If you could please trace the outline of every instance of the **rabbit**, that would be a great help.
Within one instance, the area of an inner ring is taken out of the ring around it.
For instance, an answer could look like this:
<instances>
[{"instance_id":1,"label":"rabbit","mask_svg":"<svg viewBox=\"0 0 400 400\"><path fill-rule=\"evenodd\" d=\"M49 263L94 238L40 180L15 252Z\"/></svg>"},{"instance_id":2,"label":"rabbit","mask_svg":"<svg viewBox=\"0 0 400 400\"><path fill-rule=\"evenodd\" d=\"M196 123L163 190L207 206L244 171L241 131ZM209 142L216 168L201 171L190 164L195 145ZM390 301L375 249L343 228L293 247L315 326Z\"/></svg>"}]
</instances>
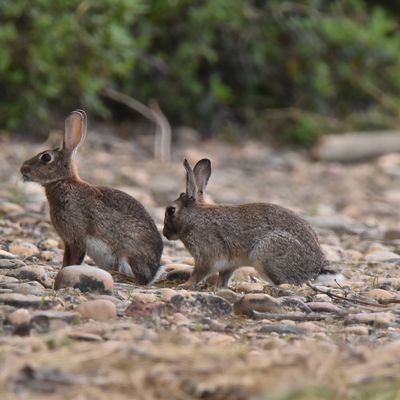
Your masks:
<instances>
[{"instance_id":1,"label":"rabbit","mask_svg":"<svg viewBox=\"0 0 400 400\"><path fill-rule=\"evenodd\" d=\"M44 188L49 205L52 224L65 244L62 266L82 264L86 252L98 266L107 270L116 271L134 278L133 280L139 284L148 284L155 276L159 268L163 244L161 236L153 220L141 203L124 192L108 187L94 186L80 179L74 158L76 151L85 139L87 127L86 113L81 110L75 110L66 118L63 142L61 148L44 151L23 163L21 173L24 180L40 183Z\"/></svg>"},{"instance_id":2,"label":"rabbit","mask_svg":"<svg viewBox=\"0 0 400 400\"><path fill-rule=\"evenodd\" d=\"M211 275L218 272L217 287L227 286L230 278L235 269L244 265L250 265L256 268L263 278L276 285L286 283L298 285L316 278L325 266L326 261L315 232L308 223L292 211L274 204L260 203L237 205L217 205L206 202L204 198L205 190L211 174L211 162L207 159L199 160L193 170L185 158L183 165L186 171L186 192L165 209L163 235L170 240L181 240L194 259L195 263L194 269L189 279L182 287L187 288L194 288Z\"/></svg>"}]
</instances>

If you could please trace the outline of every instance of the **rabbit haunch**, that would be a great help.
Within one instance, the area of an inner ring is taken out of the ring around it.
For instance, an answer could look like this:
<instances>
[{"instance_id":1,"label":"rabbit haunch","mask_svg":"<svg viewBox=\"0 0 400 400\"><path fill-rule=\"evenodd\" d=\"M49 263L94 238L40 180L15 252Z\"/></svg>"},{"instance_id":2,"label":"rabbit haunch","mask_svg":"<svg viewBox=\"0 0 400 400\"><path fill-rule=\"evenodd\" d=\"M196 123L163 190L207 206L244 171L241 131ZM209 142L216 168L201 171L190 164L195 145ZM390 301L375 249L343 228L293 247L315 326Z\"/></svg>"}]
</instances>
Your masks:
<instances>
[{"instance_id":1,"label":"rabbit haunch","mask_svg":"<svg viewBox=\"0 0 400 400\"><path fill-rule=\"evenodd\" d=\"M186 170L186 193L182 193L178 199L166 209L163 234L169 239L180 239L195 259L195 269L186 285L189 287L197 284L212 274L219 273L218 285L225 286L234 270L243 265L253 265L264 278L276 284L287 283L300 284L317 277L326 264L325 260L316 235L308 223L292 211L274 204L261 203L238 205L216 205L206 203L203 196L211 171L211 164L209 160L203 159L198 162L193 170L185 159L184 165Z\"/></svg>"},{"instance_id":2,"label":"rabbit haunch","mask_svg":"<svg viewBox=\"0 0 400 400\"><path fill-rule=\"evenodd\" d=\"M65 246L63 266L82 263L86 252L102 269L115 270L134 277L138 283L145 284L151 281L158 272L163 245L161 237L152 218L139 202L124 192L107 187L97 187L82 181L79 177L75 163L72 157L84 139L86 132L86 114L80 110L76 110L66 119L63 145L60 149L44 151L24 163L20 170L24 179L38 182L44 186L50 209L50 216L54 227L62 239Z\"/></svg>"}]
</instances>

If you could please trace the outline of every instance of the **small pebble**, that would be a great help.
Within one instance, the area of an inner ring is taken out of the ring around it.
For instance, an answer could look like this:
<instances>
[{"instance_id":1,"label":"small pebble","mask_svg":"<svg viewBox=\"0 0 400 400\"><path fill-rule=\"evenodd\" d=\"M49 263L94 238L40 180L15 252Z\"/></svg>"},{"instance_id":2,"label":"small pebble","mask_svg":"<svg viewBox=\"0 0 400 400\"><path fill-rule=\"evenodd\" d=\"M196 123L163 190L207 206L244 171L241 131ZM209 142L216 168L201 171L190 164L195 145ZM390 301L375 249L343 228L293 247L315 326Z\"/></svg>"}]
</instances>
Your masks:
<instances>
[{"instance_id":1,"label":"small pebble","mask_svg":"<svg viewBox=\"0 0 400 400\"><path fill-rule=\"evenodd\" d=\"M9 251L13 254L20 257L30 257L39 253L39 249L34 244L17 239L9 246Z\"/></svg>"},{"instance_id":2,"label":"small pebble","mask_svg":"<svg viewBox=\"0 0 400 400\"><path fill-rule=\"evenodd\" d=\"M108 300L99 299L97 300L91 300L81 304L75 309L81 315L83 319L92 319L98 321L105 321L116 317L117 315L116 307L114 303Z\"/></svg>"},{"instance_id":3,"label":"small pebble","mask_svg":"<svg viewBox=\"0 0 400 400\"><path fill-rule=\"evenodd\" d=\"M234 310L235 314L239 314L250 315L253 311L262 312L279 312L280 308L279 302L274 298L266 294L247 294L234 304Z\"/></svg>"},{"instance_id":4,"label":"small pebble","mask_svg":"<svg viewBox=\"0 0 400 400\"><path fill-rule=\"evenodd\" d=\"M17 310L8 315L7 318L8 322L15 326L28 325L31 319L31 315L29 311L27 309L21 308Z\"/></svg>"},{"instance_id":5,"label":"small pebble","mask_svg":"<svg viewBox=\"0 0 400 400\"><path fill-rule=\"evenodd\" d=\"M0 259L14 259L18 257L16 255L11 253L4 250L1 250L0 248Z\"/></svg>"},{"instance_id":6,"label":"small pebble","mask_svg":"<svg viewBox=\"0 0 400 400\"><path fill-rule=\"evenodd\" d=\"M393 299L397 297L396 294L383 289L376 288L370 290L366 293L364 294L368 297L380 301L378 300L382 300Z\"/></svg>"},{"instance_id":7,"label":"small pebble","mask_svg":"<svg viewBox=\"0 0 400 400\"><path fill-rule=\"evenodd\" d=\"M262 283L248 282L239 282L235 287L235 291L241 293L263 293L264 289L264 284Z\"/></svg>"},{"instance_id":8,"label":"small pebble","mask_svg":"<svg viewBox=\"0 0 400 400\"><path fill-rule=\"evenodd\" d=\"M334 304L333 303L325 302L310 302L306 303L306 304L312 311L317 312L339 313L342 309Z\"/></svg>"}]
</instances>

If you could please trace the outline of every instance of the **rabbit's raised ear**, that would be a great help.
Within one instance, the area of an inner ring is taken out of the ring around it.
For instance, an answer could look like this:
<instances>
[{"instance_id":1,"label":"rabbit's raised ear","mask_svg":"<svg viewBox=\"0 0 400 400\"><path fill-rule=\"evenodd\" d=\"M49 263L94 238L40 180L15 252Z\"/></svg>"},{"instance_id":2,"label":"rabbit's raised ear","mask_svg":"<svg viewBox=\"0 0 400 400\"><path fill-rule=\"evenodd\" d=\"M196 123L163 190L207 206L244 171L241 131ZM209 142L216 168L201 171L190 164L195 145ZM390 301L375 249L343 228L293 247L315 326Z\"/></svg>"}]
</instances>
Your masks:
<instances>
[{"instance_id":1,"label":"rabbit's raised ear","mask_svg":"<svg viewBox=\"0 0 400 400\"><path fill-rule=\"evenodd\" d=\"M73 154L79 146L84 140L86 135L87 125L87 120L86 113L82 110L75 110L66 118L65 123L65 129L63 145L63 149L64 149Z\"/></svg>"},{"instance_id":2,"label":"rabbit's raised ear","mask_svg":"<svg viewBox=\"0 0 400 400\"><path fill-rule=\"evenodd\" d=\"M196 194L197 190L195 181L195 177L192 169L190 165L187 160L188 159L185 159L183 164L185 168L186 172L186 193L188 197L196 198Z\"/></svg>"},{"instance_id":3,"label":"rabbit's raised ear","mask_svg":"<svg viewBox=\"0 0 400 400\"><path fill-rule=\"evenodd\" d=\"M211 163L209 159L203 159L199 161L198 161L195 166L193 171L194 173L195 181L197 189L197 192L199 199L203 199L203 194L205 193L205 189L206 187L211 174Z\"/></svg>"}]
</instances>

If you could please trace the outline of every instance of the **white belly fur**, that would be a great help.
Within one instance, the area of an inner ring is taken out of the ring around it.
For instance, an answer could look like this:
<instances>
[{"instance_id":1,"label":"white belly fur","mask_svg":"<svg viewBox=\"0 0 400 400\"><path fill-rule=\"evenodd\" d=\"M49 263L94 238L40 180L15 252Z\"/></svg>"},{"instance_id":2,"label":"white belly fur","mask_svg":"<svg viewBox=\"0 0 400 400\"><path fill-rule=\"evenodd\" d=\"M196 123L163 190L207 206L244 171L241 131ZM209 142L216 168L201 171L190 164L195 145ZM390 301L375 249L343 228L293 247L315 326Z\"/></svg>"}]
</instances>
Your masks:
<instances>
[{"instance_id":1,"label":"white belly fur","mask_svg":"<svg viewBox=\"0 0 400 400\"><path fill-rule=\"evenodd\" d=\"M99 267L103 269L109 270L113 269L115 265L116 257L108 245L99 239L91 237L86 240L86 250L88 255L95 263ZM132 270L129 264L125 258L118 259L118 271L124 274L129 276L133 276Z\"/></svg>"},{"instance_id":2,"label":"white belly fur","mask_svg":"<svg viewBox=\"0 0 400 400\"><path fill-rule=\"evenodd\" d=\"M110 270L114 267L115 263L115 256L112 252L108 245L102 241L96 238L91 237L86 240L86 251L90 258L95 262L98 267L108 270Z\"/></svg>"},{"instance_id":3,"label":"white belly fur","mask_svg":"<svg viewBox=\"0 0 400 400\"><path fill-rule=\"evenodd\" d=\"M241 266L251 265L247 259L234 259L230 260L226 259L220 259L214 261L212 270L215 272L219 272L227 270L234 269Z\"/></svg>"}]
</instances>

